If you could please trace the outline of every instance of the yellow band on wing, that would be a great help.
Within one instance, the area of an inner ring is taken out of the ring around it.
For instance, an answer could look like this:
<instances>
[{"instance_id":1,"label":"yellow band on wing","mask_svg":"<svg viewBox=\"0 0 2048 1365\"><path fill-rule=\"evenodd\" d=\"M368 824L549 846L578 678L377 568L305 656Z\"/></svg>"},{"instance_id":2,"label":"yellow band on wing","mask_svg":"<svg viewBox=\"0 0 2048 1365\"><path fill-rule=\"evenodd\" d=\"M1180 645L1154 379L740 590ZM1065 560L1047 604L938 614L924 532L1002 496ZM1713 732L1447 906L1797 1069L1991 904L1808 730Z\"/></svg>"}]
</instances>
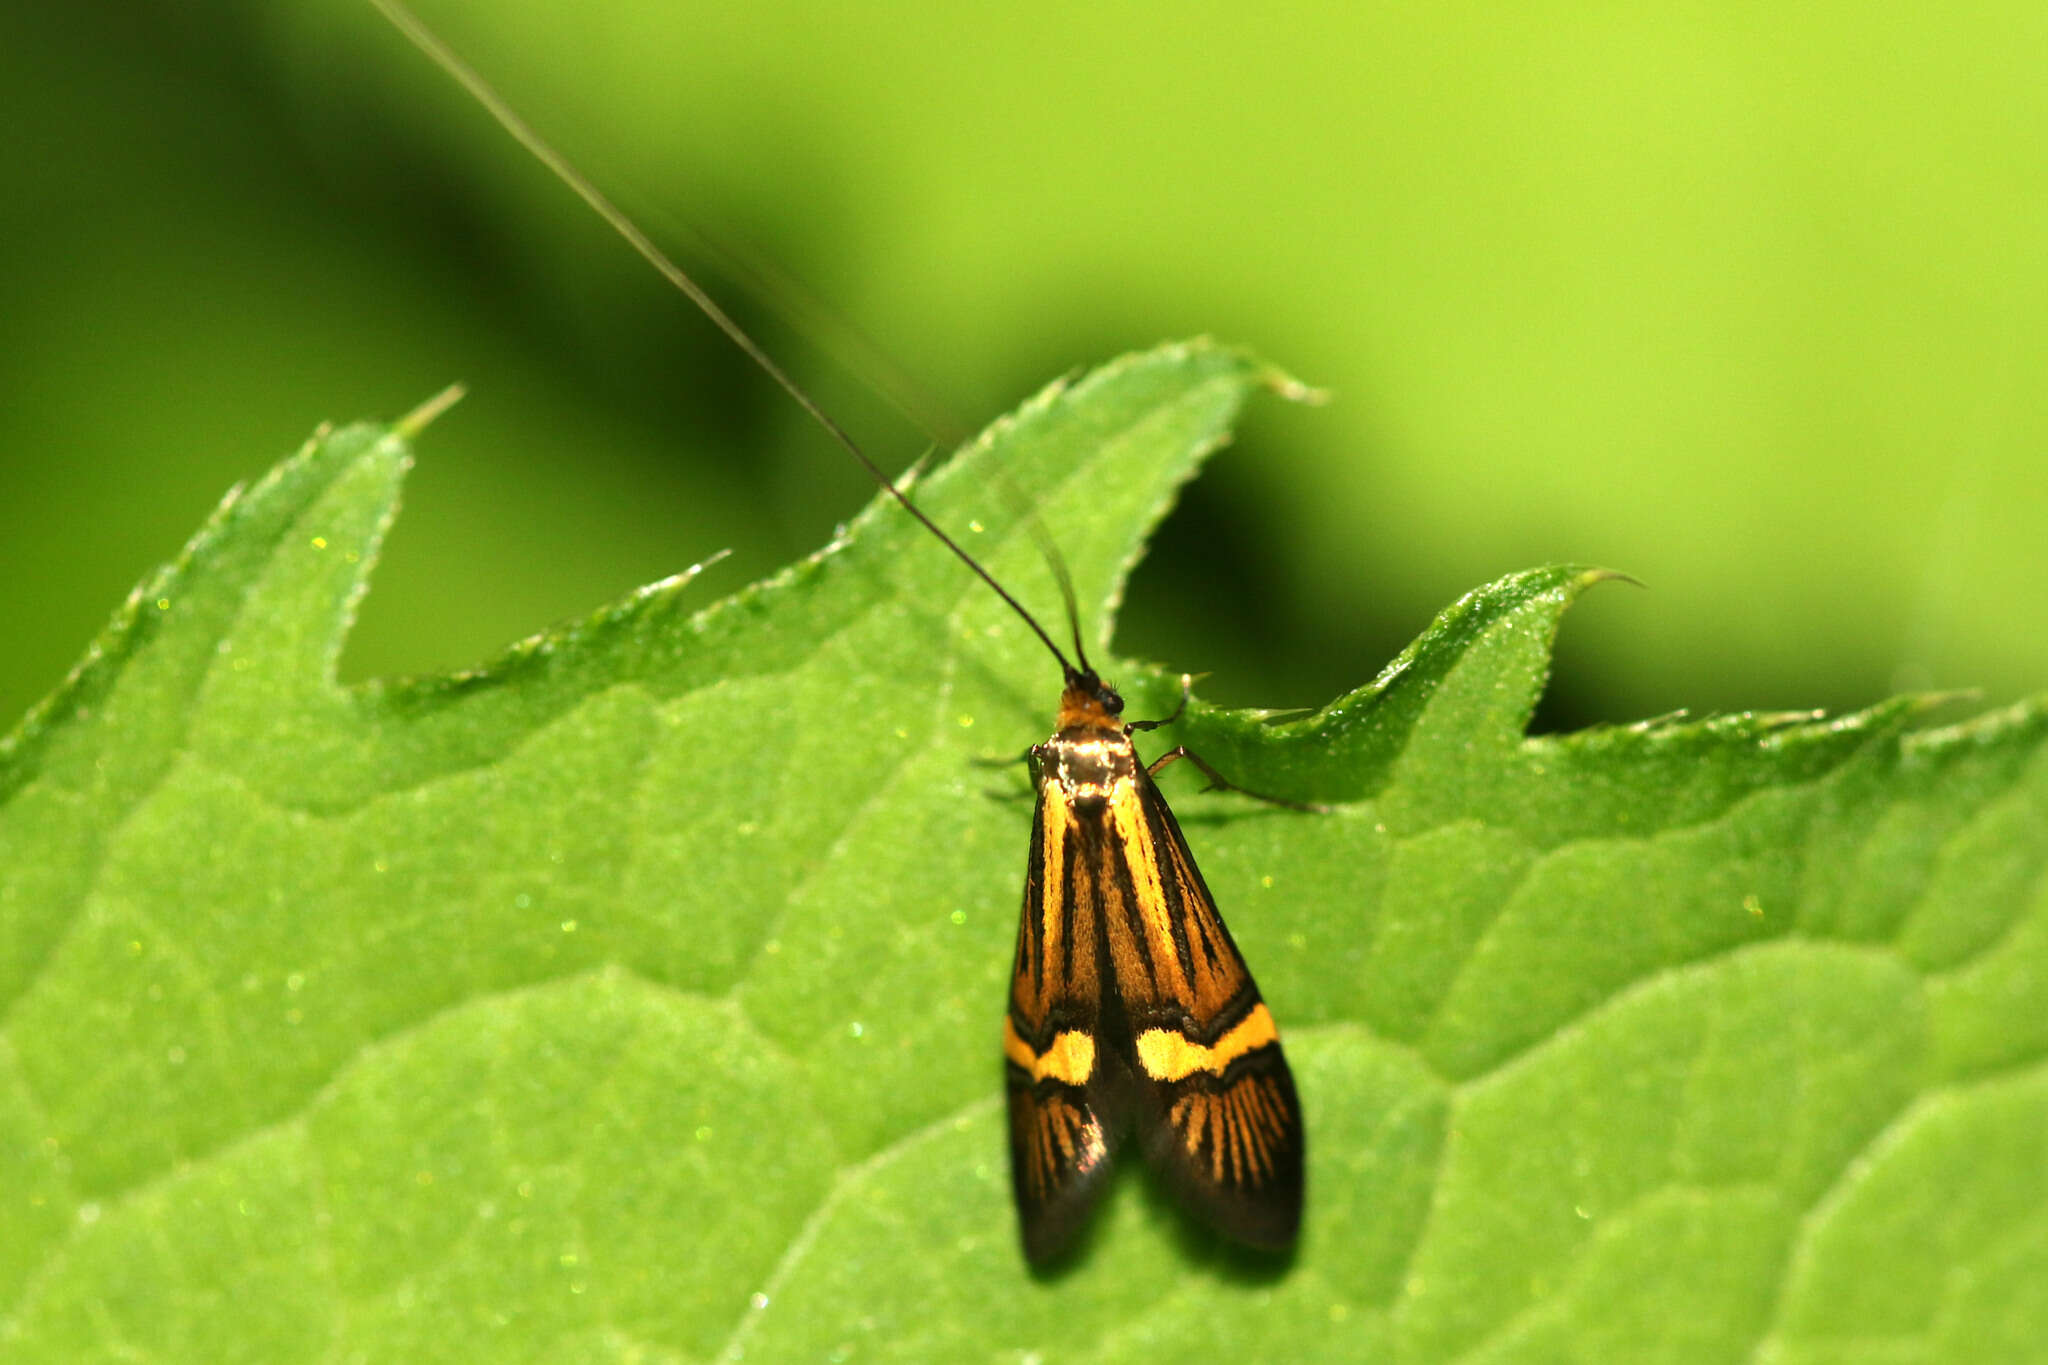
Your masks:
<instances>
[{"instance_id":1,"label":"yellow band on wing","mask_svg":"<svg viewBox=\"0 0 2048 1365\"><path fill-rule=\"evenodd\" d=\"M1050 1078L1076 1087L1085 1085L1092 1074L1095 1058L1095 1039L1086 1032L1067 1030L1058 1034L1043 1054L1037 1053L1018 1036L1010 1019L1004 1018L1004 1051L1006 1058L1030 1075L1034 1082Z\"/></svg>"},{"instance_id":2,"label":"yellow band on wing","mask_svg":"<svg viewBox=\"0 0 2048 1365\"><path fill-rule=\"evenodd\" d=\"M1244 1018L1212 1046L1192 1042L1175 1030L1148 1028L1137 1040L1138 1062L1149 1077L1159 1082L1176 1082L1200 1070L1220 1076L1234 1060L1263 1046L1277 1042L1278 1032L1271 1015L1261 1001Z\"/></svg>"}]
</instances>

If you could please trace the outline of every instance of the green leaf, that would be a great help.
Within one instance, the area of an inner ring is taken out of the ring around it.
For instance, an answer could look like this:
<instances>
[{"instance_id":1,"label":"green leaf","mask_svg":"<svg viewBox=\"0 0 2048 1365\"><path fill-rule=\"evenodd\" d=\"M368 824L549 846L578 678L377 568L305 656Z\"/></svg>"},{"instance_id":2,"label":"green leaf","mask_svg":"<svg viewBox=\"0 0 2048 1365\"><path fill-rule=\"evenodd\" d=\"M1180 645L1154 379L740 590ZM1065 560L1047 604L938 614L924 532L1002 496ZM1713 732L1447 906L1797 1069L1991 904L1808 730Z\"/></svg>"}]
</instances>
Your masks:
<instances>
[{"instance_id":1,"label":"green leaf","mask_svg":"<svg viewBox=\"0 0 2048 1365\"><path fill-rule=\"evenodd\" d=\"M1017 755L1046 729L1058 674L1029 630L900 512L878 499L828 551L716 604L678 577L458 677L341 688L333 670L410 458L396 431L356 427L315 441L221 513L125 605L74 676L0 751L0 1340L9 1361L1136 1359L1938 1361L2048 1359L2048 708L2036 703L1946 729L1916 729L1912 700L1841 718L1745 715L1525 739L1561 613L1602 574L1560 567L1512 575L1457 602L1375 681L1312 716L1286 721L1194 706L1172 733L1252 789L1337 803L1313 816L1168 784L1209 879L1285 1028L1310 1125L1310 1207L1299 1253L1278 1264L1216 1243L1128 1171L1075 1267L1033 1277L1015 1246L995 1048L1030 810L1022 779L974 760ZM1199 342L1130 358L1041 395L919 485L919 502L1050 621L1058 598L1025 521L1056 534L1097 655L1143 538L1254 389L1287 382L1243 355ZM1121 660L1134 715L1164 713L1178 677Z\"/></svg>"}]
</instances>

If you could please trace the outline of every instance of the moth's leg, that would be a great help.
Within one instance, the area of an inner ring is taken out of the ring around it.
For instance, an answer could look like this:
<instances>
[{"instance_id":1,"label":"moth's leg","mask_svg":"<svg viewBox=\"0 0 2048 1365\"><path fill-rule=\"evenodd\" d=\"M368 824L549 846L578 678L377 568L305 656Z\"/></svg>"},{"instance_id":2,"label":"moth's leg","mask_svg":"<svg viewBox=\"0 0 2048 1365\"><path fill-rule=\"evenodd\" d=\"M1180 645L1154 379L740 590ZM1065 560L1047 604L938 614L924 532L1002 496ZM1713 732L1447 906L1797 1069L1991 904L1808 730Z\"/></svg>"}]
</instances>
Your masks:
<instances>
[{"instance_id":1,"label":"moth's leg","mask_svg":"<svg viewBox=\"0 0 2048 1365\"><path fill-rule=\"evenodd\" d=\"M1010 757L978 756L969 760L975 767L1008 769L1020 761L1026 765L1032 789L1037 787L1041 770L1041 746L1035 745L1017 755ZM1032 793L1012 791L986 793L993 798L1000 800L1027 799Z\"/></svg>"},{"instance_id":2,"label":"moth's leg","mask_svg":"<svg viewBox=\"0 0 2048 1365\"><path fill-rule=\"evenodd\" d=\"M1328 813L1332 808L1323 804L1298 801L1255 792L1231 782L1225 778L1210 764L1184 746L1179 746L1164 753L1147 767L1148 774L1155 777L1175 760L1185 758L1197 767L1209 781L1208 790L1235 792L1260 801L1286 808L1315 813Z\"/></svg>"},{"instance_id":3,"label":"moth's leg","mask_svg":"<svg viewBox=\"0 0 2048 1365\"><path fill-rule=\"evenodd\" d=\"M1181 678L1182 685L1180 698L1178 703L1170 714L1160 719L1126 722L1126 732L1136 732L1149 731L1170 725L1177 721L1184 712L1190 698L1193 676L1184 673Z\"/></svg>"}]
</instances>

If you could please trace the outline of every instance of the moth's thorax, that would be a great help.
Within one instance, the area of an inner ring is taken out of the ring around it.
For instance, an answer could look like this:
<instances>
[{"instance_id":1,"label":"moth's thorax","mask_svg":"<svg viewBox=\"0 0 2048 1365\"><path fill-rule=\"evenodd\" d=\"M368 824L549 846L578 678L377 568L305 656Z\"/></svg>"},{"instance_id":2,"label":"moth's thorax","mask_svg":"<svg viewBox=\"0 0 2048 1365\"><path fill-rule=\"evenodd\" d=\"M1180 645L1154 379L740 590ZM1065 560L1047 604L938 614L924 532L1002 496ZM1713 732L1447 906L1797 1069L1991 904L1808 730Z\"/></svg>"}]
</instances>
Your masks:
<instances>
[{"instance_id":1,"label":"moth's thorax","mask_svg":"<svg viewBox=\"0 0 2048 1365\"><path fill-rule=\"evenodd\" d=\"M1055 734L1033 749L1042 781L1056 784L1068 805L1096 808L1109 799L1117 786L1130 781L1138 760L1126 726L1117 715L1122 705L1112 692L1091 673L1071 676L1061 696Z\"/></svg>"},{"instance_id":2,"label":"moth's thorax","mask_svg":"<svg viewBox=\"0 0 2048 1365\"><path fill-rule=\"evenodd\" d=\"M1118 786L1130 783L1138 763L1134 746L1120 724L1065 726L1035 750L1043 780L1057 784L1068 804L1086 809L1108 801Z\"/></svg>"}]
</instances>

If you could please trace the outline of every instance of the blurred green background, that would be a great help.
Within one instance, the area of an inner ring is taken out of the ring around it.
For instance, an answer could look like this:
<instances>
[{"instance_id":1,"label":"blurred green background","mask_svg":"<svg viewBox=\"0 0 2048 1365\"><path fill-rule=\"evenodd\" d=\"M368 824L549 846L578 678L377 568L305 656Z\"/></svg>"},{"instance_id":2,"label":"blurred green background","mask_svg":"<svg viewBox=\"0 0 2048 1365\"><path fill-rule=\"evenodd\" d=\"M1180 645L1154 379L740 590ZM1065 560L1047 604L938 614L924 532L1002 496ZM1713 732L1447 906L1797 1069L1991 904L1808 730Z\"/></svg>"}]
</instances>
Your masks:
<instances>
[{"instance_id":1,"label":"blurred green background","mask_svg":"<svg viewBox=\"0 0 2048 1365\"><path fill-rule=\"evenodd\" d=\"M1546 722L1566 726L1672 710L1861 705L1897 688L1978 687L1992 703L2048 686L2048 384L2048 6L1643 6L763 5L421 0L421 12L736 310L892 468L1006 410L1054 375L1160 339L1205 331L1253 347L1334 395L1320 410L1266 404L1189 495L1139 575L1118 641L1124 651L1214 673L1207 694L1240 704L1313 704L1365 679L1458 593L1508 570L1559 559L1617 566L1652 588L1597 592L1570 621ZM10 719L59 680L126 590L185 540L230 484L259 475L321 420L396 415L458 378L472 395L432 430L343 671L350 677L454 668L730 546L705 601L817 545L869 495L858 471L373 13L358 3L126 4L21 9L0 49L6 266L0 285L0 561L11 602L0 706ZM1051 611L1048 584L1017 585Z\"/></svg>"}]
</instances>

